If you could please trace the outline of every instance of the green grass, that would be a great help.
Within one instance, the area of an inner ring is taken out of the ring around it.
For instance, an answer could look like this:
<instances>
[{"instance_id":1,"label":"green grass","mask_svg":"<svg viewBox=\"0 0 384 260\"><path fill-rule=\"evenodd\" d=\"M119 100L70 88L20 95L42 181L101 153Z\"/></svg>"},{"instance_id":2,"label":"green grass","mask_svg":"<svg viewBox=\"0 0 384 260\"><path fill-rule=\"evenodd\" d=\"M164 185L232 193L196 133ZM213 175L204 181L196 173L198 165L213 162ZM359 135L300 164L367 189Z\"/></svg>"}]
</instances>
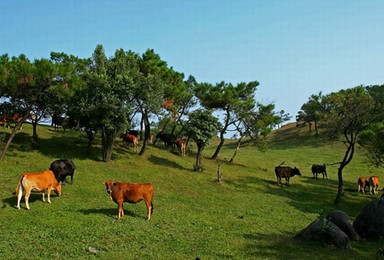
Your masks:
<instances>
[{"instance_id":1,"label":"green grass","mask_svg":"<svg viewBox=\"0 0 384 260\"><path fill-rule=\"evenodd\" d=\"M100 161L100 148L98 139L91 156L85 154L86 141L85 134L79 131L56 132L49 126L39 126L39 150L31 149L31 126L26 124L16 136L4 160L0 161L0 197L2 201L0 212L0 259L37 259L41 258L62 259L82 259L89 258L112 259L194 259L198 256L202 259L373 259L382 242L373 241L351 242L352 250L338 250L330 246L317 243L302 243L291 239L295 235L318 217L336 209L344 210L353 221L365 205L377 197L370 195L357 194L357 180L359 176L380 175L380 171L367 165L362 151L358 149L354 159L344 170L344 194L338 207L333 204L337 190L337 166L328 166L328 180L313 180L310 166L314 163L331 163L340 161L344 153L344 147L336 143L331 144L322 138L309 135L305 129L285 128L271 134L268 143L269 149L264 153L258 152L251 143L245 144L240 150L233 164L225 163L234 153L235 142L230 140L226 142L218 160L207 159L213 154L217 140L204 150L205 173L192 172L196 148L191 144L186 158L164 149L162 144L151 146L141 158L132 149L126 148L117 138L112 162L106 163ZM20 211L15 208L16 198L12 193L22 172L41 171L47 169L52 161L61 158L72 158L77 167L73 185L67 184L62 188L62 197L52 196L52 204L42 203L40 195L35 194L30 197L30 211L26 210L23 198ZM117 205L110 200L103 184L107 179L130 182L150 182L155 186L154 210L151 220L145 222L146 210L144 202L137 204L125 204L125 216L117 222ZM290 187L277 187L273 169L284 160L286 165L299 167L303 175L292 178ZM222 163L223 183L217 183L217 166ZM0 139L6 137L11 130L0 128ZM95 249L96 253L89 252L88 248Z\"/></svg>"}]
</instances>

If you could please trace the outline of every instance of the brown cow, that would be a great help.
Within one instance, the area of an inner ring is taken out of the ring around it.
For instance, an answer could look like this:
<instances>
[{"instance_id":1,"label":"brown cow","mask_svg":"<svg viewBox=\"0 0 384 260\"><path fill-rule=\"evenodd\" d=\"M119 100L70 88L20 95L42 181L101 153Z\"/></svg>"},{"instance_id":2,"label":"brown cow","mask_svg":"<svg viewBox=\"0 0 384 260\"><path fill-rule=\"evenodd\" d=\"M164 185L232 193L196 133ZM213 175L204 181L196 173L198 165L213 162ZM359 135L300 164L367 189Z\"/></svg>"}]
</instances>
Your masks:
<instances>
[{"instance_id":1,"label":"brown cow","mask_svg":"<svg viewBox=\"0 0 384 260\"><path fill-rule=\"evenodd\" d=\"M278 184L282 187L281 180L283 178L287 179L286 180L286 185L289 186L289 182L290 178L296 175L301 176L301 174L298 168L294 167L294 168L289 167L285 167L281 166L284 162L279 165L279 166L275 167L275 172Z\"/></svg>"},{"instance_id":2,"label":"brown cow","mask_svg":"<svg viewBox=\"0 0 384 260\"><path fill-rule=\"evenodd\" d=\"M372 194L372 192L376 195L378 192L378 187L380 183L379 177L377 176L370 176L369 178L370 194Z\"/></svg>"},{"instance_id":3,"label":"brown cow","mask_svg":"<svg viewBox=\"0 0 384 260\"><path fill-rule=\"evenodd\" d=\"M10 128L10 124L13 123L15 124L15 127L23 118L24 117L20 114L16 113L14 114L8 114L0 117L0 121L3 125L4 127L9 128ZM22 126L21 126L19 130L22 130Z\"/></svg>"},{"instance_id":4,"label":"brown cow","mask_svg":"<svg viewBox=\"0 0 384 260\"><path fill-rule=\"evenodd\" d=\"M368 179L365 177L362 177L358 178L358 192L363 192L361 193L365 194L365 188L370 186Z\"/></svg>"},{"instance_id":5,"label":"brown cow","mask_svg":"<svg viewBox=\"0 0 384 260\"><path fill-rule=\"evenodd\" d=\"M185 156L186 150L186 143L181 139L179 139L172 142L177 146L177 147L179 151L182 156Z\"/></svg>"},{"instance_id":6,"label":"brown cow","mask_svg":"<svg viewBox=\"0 0 384 260\"><path fill-rule=\"evenodd\" d=\"M133 144L135 150L137 153L138 143L139 145L138 141L138 137L132 134L126 133L125 134L121 134L120 136L127 145L132 144Z\"/></svg>"},{"instance_id":7,"label":"brown cow","mask_svg":"<svg viewBox=\"0 0 384 260\"><path fill-rule=\"evenodd\" d=\"M49 170L43 172L27 173L23 173L20 177L17 185L15 190L13 194L18 196L16 209L20 209L20 203L23 191L25 189L25 198L26 208L30 210L29 203L29 197L31 192L38 192L42 193L42 200L45 201L45 190L47 190L48 203L51 203L50 198L51 190L54 190L57 195L61 196L61 182L57 182L53 172Z\"/></svg>"},{"instance_id":8,"label":"brown cow","mask_svg":"<svg viewBox=\"0 0 384 260\"><path fill-rule=\"evenodd\" d=\"M110 180L104 183L106 189L110 196L111 200L118 204L118 216L117 221L124 215L123 202L134 203L134 204L144 200L146 204L147 208L147 220L150 220L151 215L153 211L153 203L154 187L149 183L133 183L115 182Z\"/></svg>"}]
</instances>

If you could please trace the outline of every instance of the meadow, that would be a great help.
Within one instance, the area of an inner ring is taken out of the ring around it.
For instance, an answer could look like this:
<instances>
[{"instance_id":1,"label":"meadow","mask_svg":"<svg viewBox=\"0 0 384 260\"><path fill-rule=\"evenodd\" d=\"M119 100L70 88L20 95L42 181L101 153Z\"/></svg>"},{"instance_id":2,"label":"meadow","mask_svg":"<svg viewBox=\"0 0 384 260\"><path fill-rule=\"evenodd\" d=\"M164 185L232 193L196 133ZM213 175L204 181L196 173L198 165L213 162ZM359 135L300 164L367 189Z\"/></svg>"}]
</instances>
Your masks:
<instances>
[{"instance_id":1,"label":"meadow","mask_svg":"<svg viewBox=\"0 0 384 260\"><path fill-rule=\"evenodd\" d=\"M140 156L131 148L127 148L120 139L116 139L112 161L106 163L101 161L100 140L96 140L92 155L85 154L87 140L84 132L72 130L55 132L50 126L38 126L39 142L38 149L32 149L32 126L24 123L23 130L18 132L5 157L0 163L0 196L2 203L0 211L0 259L119 259L221 259L374 259L379 248L383 247L382 241L351 242L351 250L341 250L325 244L312 242L304 243L291 239L299 232L317 218L337 209L345 211L353 221L365 205L379 196L357 193L357 177L375 174L382 177L382 170L367 165L363 149L357 149L354 159L344 170L344 192L339 206L333 204L337 191L337 165L328 165L328 180L314 179L310 170L312 163L331 164L341 160L345 150L342 144L329 142L322 136L316 137L305 129L299 129L291 124L273 132L268 138L268 150L260 153L250 141L243 145L233 163L227 163L236 146L235 140L227 140L217 160L209 159L216 147L218 140L212 140L211 145L204 150L204 172L193 172L196 147L190 142L186 158L164 148L163 144L150 145L144 155ZM40 194L32 194L30 200L30 210L26 210L23 198L20 211L16 209L16 196L12 195L20 173L47 170L51 162L61 158L72 158L76 165L73 185L65 184L62 188L62 196L51 195L52 204L42 202ZM150 182L155 186L154 211L150 222L145 220L146 210L144 202L136 204L124 204L125 216L117 222L117 205L110 200L103 183L108 180L131 182ZM297 166L303 175L291 178L289 187L277 185L274 168L283 161L288 166ZM0 141L10 133L10 129L0 128ZM217 182L217 168L221 163L222 183Z\"/></svg>"}]
</instances>

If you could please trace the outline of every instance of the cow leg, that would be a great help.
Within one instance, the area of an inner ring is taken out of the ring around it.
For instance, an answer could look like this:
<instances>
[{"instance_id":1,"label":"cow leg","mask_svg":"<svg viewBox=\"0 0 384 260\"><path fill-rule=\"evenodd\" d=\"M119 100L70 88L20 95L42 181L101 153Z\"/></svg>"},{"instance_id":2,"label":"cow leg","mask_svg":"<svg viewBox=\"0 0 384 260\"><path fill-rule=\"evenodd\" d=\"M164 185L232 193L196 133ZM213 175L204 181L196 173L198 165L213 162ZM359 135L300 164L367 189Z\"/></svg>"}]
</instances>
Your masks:
<instances>
[{"instance_id":1,"label":"cow leg","mask_svg":"<svg viewBox=\"0 0 384 260\"><path fill-rule=\"evenodd\" d=\"M25 198L26 208L29 210L30 209L29 204L29 198L31 191L30 189L26 189L25 192Z\"/></svg>"},{"instance_id":2,"label":"cow leg","mask_svg":"<svg viewBox=\"0 0 384 260\"><path fill-rule=\"evenodd\" d=\"M152 204L149 200L145 200L147 208L147 221L149 221L151 217L152 209Z\"/></svg>"},{"instance_id":3,"label":"cow leg","mask_svg":"<svg viewBox=\"0 0 384 260\"><path fill-rule=\"evenodd\" d=\"M71 184L73 184L73 174L71 174Z\"/></svg>"},{"instance_id":4,"label":"cow leg","mask_svg":"<svg viewBox=\"0 0 384 260\"><path fill-rule=\"evenodd\" d=\"M43 191L42 194L42 201L45 202L45 191Z\"/></svg>"},{"instance_id":5,"label":"cow leg","mask_svg":"<svg viewBox=\"0 0 384 260\"><path fill-rule=\"evenodd\" d=\"M118 216L117 220L118 220L124 215L123 208L123 202L118 202Z\"/></svg>"},{"instance_id":6,"label":"cow leg","mask_svg":"<svg viewBox=\"0 0 384 260\"><path fill-rule=\"evenodd\" d=\"M48 203L51 203L50 196L52 188L50 186L47 190L47 199Z\"/></svg>"},{"instance_id":7,"label":"cow leg","mask_svg":"<svg viewBox=\"0 0 384 260\"><path fill-rule=\"evenodd\" d=\"M19 189L17 197L17 204L16 208L19 209L20 209L20 203L22 196L22 192L23 186L21 185L20 184Z\"/></svg>"}]
</instances>

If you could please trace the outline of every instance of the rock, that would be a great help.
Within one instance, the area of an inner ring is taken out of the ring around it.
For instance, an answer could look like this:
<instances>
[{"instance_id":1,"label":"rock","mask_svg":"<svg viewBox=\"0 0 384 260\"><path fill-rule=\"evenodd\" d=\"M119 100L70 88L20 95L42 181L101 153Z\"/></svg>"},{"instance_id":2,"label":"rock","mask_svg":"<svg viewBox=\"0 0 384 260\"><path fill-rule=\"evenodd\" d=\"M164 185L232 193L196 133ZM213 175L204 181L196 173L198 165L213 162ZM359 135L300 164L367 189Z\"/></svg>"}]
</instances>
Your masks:
<instances>
[{"instance_id":1,"label":"rock","mask_svg":"<svg viewBox=\"0 0 384 260\"><path fill-rule=\"evenodd\" d=\"M304 229L295 236L294 239L304 241L317 241L322 242L333 245L338 248L342 248L346 249L350 248L350 240L347 234L332 222L323 217L320 217L309 225L309 226Z\"/></svg>"},{"instance_id":2,"label":"rock","mask_svg":"<svg viewBox=\"0 0 384 260\"><path fill-rule=\"evenodd\" d=\"M361 238L356 231L350 222L349 219L348 215L344 212L340 210L336 210L334 211L333 211L327 215L327 219L334 223L337 226L345 233L346 233L350 240L355 240L360 242Z\"/></svg>"},{"instance_id":3,"label":"rock","mask_svg":"<svg viewBox=\"0 0 384 260\"><path fill-rule=\"evenodd\" d=\"M356 231L362 238L383 239L384 237L384 198L383 196L366 205L361 212L354 221L353 226Z\"/></svg>"}]
</instances>

